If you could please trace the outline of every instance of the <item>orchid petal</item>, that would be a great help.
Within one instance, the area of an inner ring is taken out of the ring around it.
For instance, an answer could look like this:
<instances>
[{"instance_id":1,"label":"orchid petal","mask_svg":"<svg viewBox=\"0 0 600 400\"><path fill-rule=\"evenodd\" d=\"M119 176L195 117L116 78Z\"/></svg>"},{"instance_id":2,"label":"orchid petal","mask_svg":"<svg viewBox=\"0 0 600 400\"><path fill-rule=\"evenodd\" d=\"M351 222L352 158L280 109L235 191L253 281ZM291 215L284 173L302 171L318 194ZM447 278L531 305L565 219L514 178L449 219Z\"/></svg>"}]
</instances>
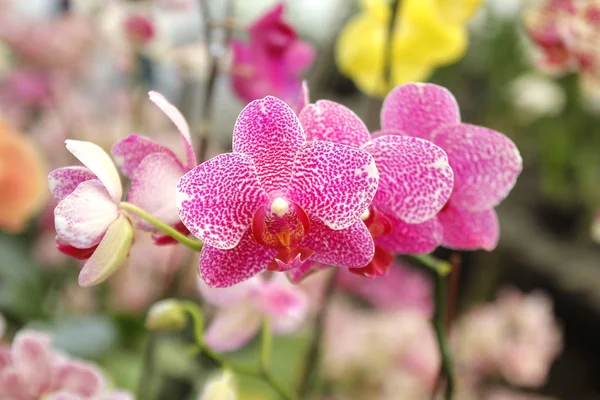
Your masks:
<instances>
[{"instance_id":1,"label":"orchid petal","mask_svg":"<svg viewBox=\"0 0 600 400\"><path fill-rule=\"evenodd\" d=\"M379 209L387 214L391 214L409 223L421 223L435 216L446 203L452 194L453 180L453 172L448 163L448 157L442 149L430 142L419 138L396 136L383 136L363 144L362 149L370 153L375 160L380 175L379 184L373 203Z\"/></svg>"},{"instance_id":2,"label":"orchid petal","mask_svg":"<svg viewBox=\"0 0 600 400\"><path fill-rule=\"evenodd\" d=\"M56 200L60 201L62 200L74 191L79 184L85 181L92 180L98 178L88 169L81 166L74 166L70 167L66 167L53 170L48 174L49 187L52 194Z\"/></svg>"},{"instance_id":3,"label":"orchid petal","mask_svg":"<svg viewBox=\"0 0 600 400\"><path fill-rule=\"evenodd\" d=\"M475 212L459 209L450 205L438 214L438 218L443 227L443 238L442 245L445 247L458 250L472 250L483 249L491 252L497 245L499 237L499 225L497 215L493 209Z\"/></svg>"},{"instance_id":4,"label":"orchid petal","mask_svg":"<svg viewBox=\"0 0 600 400\"><path fill-rule=\"evenodd\" d=\"M282 334L288 334L298 329L306 317L309 307L308 297L304 291L297 286L291 284L284 274L276 274L265 284L258 298L258 305L262 312L270 318L274 332Z\"/></svg>"},{"instance_id":5,"label":"orchid petal","mask_svg":"<svg viewBox=\"0 0 600 400\"><path fill-rule=\"evenodd\" d=\"M436 217L419 224L409 224L393 216L385 215L391 224L391 232L375 238L375 244L392 253L405 254L423 254L431 252L442 243L443 233L443 227Z\"/></svg>"},{"instance_id":6,"label":"orchid petal","mask_svg":"<svg viewBox=\"0 0 600 400\"><path fill-rule=\"evenodd\" d=\"M142 208L156 218L169 225L175 225L180 222L177 209L176 194L177 185L179 180L185 172L185 169L174 156L164 153L153 153L144 158L135 171L128 196L128 201ZM142 229L149 231L156 231L155 227L149 223L140 219L136 219L137 225Z\"/></svg>"},{"instance_id":7,"label":"orchid petal","mask_svg":"<svg viewBox=\"0 0 600 400\"><path fill-rule=\"evenodd\" d=\"M377 189L379 175L373 159L368 153L360 149L336 143L321 141L312 141L304 144L296 156L292 179L289 185L289 198L299 204L309 215L317 217L329 227L336 230L347 228L356 222L360 216L366 211L372 200Z\"/></svg>"},{"instance_id":8,"label":"orchid petal","mask_svg":"<svg viewBox=\"0 0 600 400\"><path fill-rule=\"evenodd\" d=\"M254 276L267 269L268 265L274 258L277 252L275 249L264 247L256 243L253 239L249 230L243 236L235 248L228 250L219 249L205 244L202 250L200 258L200 272L203 279L209 287L218 288L223 288L228 287L249 279Z\"/></svg>"},{"instance_id":9,"label":"orchid petal","mask_svg":"<svg viewBox=\"0 0 600 400\"><path fill-rule=\"evenodd\" d=\"M32 398L28 394L24 393L29 389L35 390L35 388L26 388L26 385L23 383L19 373L14 367L8 367L3 369L0 375L0 392L6 399L25 400Z\"/></svg>"},{"instance_id":10,"label":"orchid petal","mask_svg":"<svg viewBox=\"0 0 600 400\"><path fill-rule=\"evenodd\" d=\"M18 333L13 340L12 351L12 360L16 371L21 378L26 390L35 396L49 389L52 381L53 364L51 346L51 338L48 334L27 330L23 330Z\"/></svg>"},{"instance_id":11,"label":"orchid petal","mask_svg":"<svg viewBox=\"0 0 600 400\"><path fill-rule=\"evenodd\" d=\"M101 148L95 144L89 142L73 140L65 140L66 148L81 162L101 181L110 195L114 202L119 202L122 197L122 187L118 172L115 166L106 152Z\"/></svg>"},{"instance_id":12,"label":"orchid petal","mask_svg":"<svg viewBox=\"0 0 600 400\"><path fill-rule=\"evenodd\" d=\"M259 330L262 318L260 313L255 309L251 303L242 303L234 307L220 309L216 314L206 330L204 338L206 345L213 350L219 352L227 352L236 350L242 347L251 340Z\"/></svg>"},{"instance_id":13,"label":"orchid petal","mask_svg":"<svg viewBox=\"0 0 600 400\"><path fill-rule=\"evenodd\" d=\"M44 397L44 400L85 400L80 396L67 391L61 391L59 392L55 392L48 395Z\"/></svg>"},{"instance_id":14,"label":"orchid petal","mask_svg":"<svg viewBox=\"0 0 600 400\"><path fill-rule=\"evenodd\" d=\"M105 383L102 375L95 366L86 363L70 361L67 361L56 368L54 377L55 381L53 382L56 389L79 395L85 398L91 397L99 393L103 388Z\"/></svg>"},{"instance_id":15,"label":"orchid petal","mask_svg":"<svg viewBox=\"0 0 600 400\"><path fill-rule=\"evenodd\" d=\"M425 83L412 83L399 86L392 90L383 103L381 114L381 125L383 130L390 129L399 130L410 136L429 139L432 131L443 124L454 124L460 122L460 113L458 105L453 95L446 89L438 85Z\"/></svg>"},{"instance_id":16,"label":"orchid petal","mask_svg":"<svg viewBox=\"0 0 600 400\"><path fill-rule=\"evenodd\" d=\"M206 245L221 249L231 249L236 246L250 225L254 213L261 203L267 201L267 196L260 185L257 177L256 168L250 157L244 154L236 153L226 153L210 159L181 177L177 186L176 204L181 220L191 233L203 241Z\"/></svg>"},{"instance_id":17,"label":"orchid petal","mask_svg":"<svg viewBox=\"0 0 600 400\"><path fill-rule=\"evenodd\" d=\"M369 263L373 257L375 249L372 237L364 223L360 219L349 227L341 230L333 230L317 220L311 220L311 229L306 238L302 241L301 246L315 250L309 260L328 265L352 268L356 268L363 267Z\"/></svg>"},{"instance_id":18,"label":"orchid petal","mask_svg":"<svg viewBox=\"0 0 600 400\"><path fill-rule=\"evenodd\" d=\"M135 134L132 134L118 142L112 147L111 152L116 164L127 178L133 178L134 173L144 158L153 153L161 153L168 154L177 160L177 156L168 148L147 137Z\"/></svg>"},{"instance_id":19,"label":"orchid petal","mask_svg":"<svg viewBox=\"0 0 600 400\"><path fill-rule=\"evenodd\" d=\"M253 293L257 293L263 285L263 280L261 276L256 276L252 278L241 282L229 287L219 288L215 288L208 286L201 277L197 279L197 286L202 298L208 303L220 307L229 307L234 306L247 300Z\"/></svg>"},{"instance_id":20,"label":"orchid petal","mask_svg":"<svg viewBox=\"0 0 600 400\"><path fill-rule=\"evenodd\" d=\"M111 224L91 258L87 261L80 272L78 280L80 286L85 287L93 286L102 282L112 275L125 261L127 257L133 241L134 232L130 221L123 215L119 215L118 219Z\"/></svg>"},{"instance_id":21,"label":"orchid petal","mask_svg":"<svg viewBox=\"0 0 600 400\"><path fill-rule=\"evenodd\" d=\"M350 146L359 147L370 139L369 131L361 119L350 109L340 104L326 100L321 100L316 103L306 106L298 116L307 135L307 140L321 140L345 144Z\"/></svg>"},{"instance_id":22,"label":"orchid petal","mask_svg":"<svg viewBox=\"0 0 600 400\"><path fill-rule=\"evenodd\" d=\"M445 150L455 176L455 183L452 195L452 201L454 206L468 209L472 211L481 211L498 205L509 193L522 169L522 159L516 146L509 138L496 131L482 127L468 124L445 125L432 133L432 141Z\"/></svg>"},{"instance_id":23,"label":"orchid petal","mask_svg":"<svg viewBox=\"0 0 600 400\"><path fill-rule=\"evenodd\" d=\"M84 249L92 247L99 243L108 228L118 217L118 207L110 197L104 185L99 180L95 179L82 183L69 195L58 204L54 211L56 232L60 239L77 248Z\"/></svg>"},{"instance_id":24,"label":"orchid petal","mask_svg":"<svg viewBox=\"0 0 600 400\"><path fill-rule=\"evenodd\" d=\"M282 62L284 67L290 75L299 76L310 67L314 60L316 55L315 49L313 45L307 42L300 40L294 40L288 47L285 52Z\"/></svg>"},{"instance_id":25,"label":"orchid petal","mask_svg":"<svg viewBox=\"0 0 600 400\"><path fill-rule=\"evenodd\" d=\"M269 96L262 99L253 101L240 113L235 125L233 136L233 151L246 154L252 158L256 167L258 179L264 189L269 193L283 190L288 186L292 172L294 158L305 139L305 135L299 120L292 109L282 101L275 97Z\"/></svg>"},{"instance_id":26,"label":"orchid petal","mask_svg":"<svg viewBox=\"0 0 600 400\"><path fill-rule=\"evenodd\" d=\"M149 99L163 111L166 115L174 124L180 132L182 142L184 146L186 161L186 167L189 169L193 168L197 163L191 139L189 127L184 117L179 110L162 95L159 92L149 91Z\"/></svg>"}]
</instances>

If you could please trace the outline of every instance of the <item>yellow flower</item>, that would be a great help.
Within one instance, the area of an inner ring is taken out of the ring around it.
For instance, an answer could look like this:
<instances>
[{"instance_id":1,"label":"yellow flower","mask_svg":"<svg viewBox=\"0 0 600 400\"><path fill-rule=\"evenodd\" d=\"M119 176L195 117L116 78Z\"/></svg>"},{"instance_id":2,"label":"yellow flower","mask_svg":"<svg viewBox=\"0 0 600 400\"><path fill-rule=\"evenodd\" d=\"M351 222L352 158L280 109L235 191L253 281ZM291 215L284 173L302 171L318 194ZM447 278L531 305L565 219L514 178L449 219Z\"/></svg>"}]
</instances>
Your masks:
<instances>
[{"instance_id":1,"label":"yellow flower","mask_svg":"<svg viewBox=\"0 0 600 400\"><path fill-rule=\"evenodd\" d=\"M351 78L361 91L369 95L385 96L392 87L409 82L426 80L435 68L454 62L464 55L467 45L466 24L483 0L403 0L397 12L391 52L391 84L386 84L384 77L384 68L388 54L388 29L391 12L390 0L361 0L362 11L350 20L339 35L336 48L336 61L341 72Z\"/></svg>"}]
</instances>

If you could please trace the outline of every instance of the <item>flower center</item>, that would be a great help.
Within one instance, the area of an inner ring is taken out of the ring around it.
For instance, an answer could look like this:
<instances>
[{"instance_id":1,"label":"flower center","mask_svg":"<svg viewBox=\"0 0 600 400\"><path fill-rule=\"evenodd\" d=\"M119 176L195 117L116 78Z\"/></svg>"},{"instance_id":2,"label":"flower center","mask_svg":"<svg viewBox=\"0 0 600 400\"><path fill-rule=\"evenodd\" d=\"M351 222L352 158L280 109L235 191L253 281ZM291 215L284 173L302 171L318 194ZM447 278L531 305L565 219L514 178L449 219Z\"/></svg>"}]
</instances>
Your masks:
<instances>
[{"instance_id":1,"label":"flower center","mask_svg":"<svg viewBox=\"0 0 600 400\"><path fill-rule=\"evenodd\" d=\"M391 232L391 224L388 218L382 213L374 208L370 207L361 217L367 227L373 238L376 238L387 234Z\"/></svg>"}]
</instances>

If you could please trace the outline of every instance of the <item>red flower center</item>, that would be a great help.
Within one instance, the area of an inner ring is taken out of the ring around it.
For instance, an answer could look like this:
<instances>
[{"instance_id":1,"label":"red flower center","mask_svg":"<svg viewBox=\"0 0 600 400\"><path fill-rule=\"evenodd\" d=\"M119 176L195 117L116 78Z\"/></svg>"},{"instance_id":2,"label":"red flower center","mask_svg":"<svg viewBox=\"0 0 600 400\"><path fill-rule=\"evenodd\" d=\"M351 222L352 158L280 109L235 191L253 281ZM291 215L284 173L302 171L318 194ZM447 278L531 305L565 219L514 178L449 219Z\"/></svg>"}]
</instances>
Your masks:
<instances>
[{"instance_id":1,"label":"red flower center","mask_svg":"<svg viewBox=\"0 0 600 400\"><path fill-rule=\"evenodd\" d=\"M374 257L370 263L364 267L360 268L350 268L349 271L355 274L368 278L374 278L380 276L386 275L394 258L392 254L386 250L376 245ZM364 221L371 234L374 239L376 238L390 233L392 229L392 226L388 218L381 212L371 207L369 210L369 215Z\"/></svg>"}]
</instances>

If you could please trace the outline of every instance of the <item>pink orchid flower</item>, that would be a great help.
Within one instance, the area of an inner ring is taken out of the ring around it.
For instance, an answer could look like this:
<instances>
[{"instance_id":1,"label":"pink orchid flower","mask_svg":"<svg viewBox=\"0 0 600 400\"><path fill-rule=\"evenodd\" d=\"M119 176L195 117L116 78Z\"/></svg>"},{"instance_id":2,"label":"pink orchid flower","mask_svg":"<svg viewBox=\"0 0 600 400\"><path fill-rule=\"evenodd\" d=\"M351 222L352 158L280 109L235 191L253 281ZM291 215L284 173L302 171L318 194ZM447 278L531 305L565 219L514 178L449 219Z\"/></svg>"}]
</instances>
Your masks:
<instances>
[{"instance_id":1,"label":"pink orchid flower","mask_svg":"<svg viewBox=\"0 0 600 400\"><path fill-rule=\"evenodd\" d=\"M367 212L362 217L375 241L375 255L372 261L363 268L349 270L354 273L369 277L385 275L393 260L392 253L424 253L432 250L438 245L435 216L444 206L451 195L453 184L453 173L444 150L432 143L421 138L395 135L388 135L372 138L366 126L354 112L342 105L331 101L323 100L305 106L298 116L310 140L324 140L357 147L367 152L374 158L380 177L377 192Z\"/></svg>"},{"instance_id":2,"label":"pink orchid flower","mask_svg":"<svg viewBox=\"0 0 600 400\"><path fill-rule=\"evenodd\" d=\"M268 96L251 103L241 112L234 128L232 153L222 154L200 165L182 177L177 187L177 205L181 219L189 231L205 243L200 259L200 271L205 282L212 287L227 287L245 280L267 269L281 271L296 267L308 259L326 264L353 268L364 267L373 257L374 248L372 239L360 216L366 212L376 192L379 174L372 156L363 150L340 144L322 141L307 141L304 130L293 110L281 100Z\"/></svg>"},{"instance_id":3,"label":"pink orchid flower","mask_svg":"<svg viewBox=\"0 0 600 400\"><path fill-rule=\"evenodd\" d=\"M377 243L384 246L392 245L403 236L410 242L424 244L423 248L433 249L440 237L442 246L460 250L484 249L490 251L496 247L499 236L498 220L494 209L511 191L522 169L522 159L516 146L508 137L494 130L461 122L458 104L452 94L445 88L432 84L417 84L398 85L385 99L381 113L382 130L378 135L394 135L400 138L420 138L430 141L444 150L454 173L454 187L449 200L435 218L422 224L406 225L400 236L381 238Z\"/></svg>"},{"instance_id":4,"label":"pink orchid flower","mask_svg":"<svg viewBox=\"0 0 600 400\"><path fill-rule=\"evenodd\" d=\"M124 392L112 391L107 388L106 380L101 371L93 364L73 359L53 349L51 345L51 337L44 333L27 330L23 330L16 335L11 348L0 348L0 400L133 400L132 396Z\"/></svg>"},{"instance_id":5,"label":"pink orchid flower","mask_svg":"<svg viewBox=\"0 0 600 400\"><path fill-rule=\"evenodd\" d=\"M256 335L260 328L263 318L270 318L271 328L276 334L288 334L297 330L306 318L309 307L308 297L302 289L290 283L284 275L276 274L269 280L261 276L257 276L228 288L211 288L202 279L198 279L198 288L203 298L210 304L218 308L214 317L206 331L205 336L206 344L215 351L234 351L244 346Z\"/></svg>"},{"instance_id":6,"label":"pink orchid flower","mask_svg":"<svg viewBox=\"0 0 600 400\"><path fill-rule=\"evenodd\" d=\"M184 233L189 233L178 217L175 195L175 188L181 176L196 166L196 159L191 142L189 127L183 115L163 96L156 92L150 92L149 97L171 120L178 129L180 133L185 152L185 160L180 160L172 150L144 136L133 134L115 144L112 149L112 155L123 174L131 179L131 184L127 200L145 210L155 217ZM156 228L144 220L137 219L137 224L141 229L156 233ZM157 244L176 243L168 236L158 235L154 237Z\"/></svg>"},{"instance_id":7,"label":"pink orchid flower","mask_svg":"<svg viewBox=\"0 0 600 400\"><path fill-rule=\"evenodd\" d=\"M245 103L271 94L287 102L294 101L301 87L301 75L313 62L315 55L314 48L308 43L298 39L297 34L293 27L283 20L284 5L279 3L251 26L248 33L250 38L248 44L238 40L232 40L233 58L233 65L232 84L235 92Z\"/></svg>"},{"instance_id":8,"label":"pink orchid flower","mask_svg":"<svg viewBox=\"0 0 600 400\"><path fill-rule=\"evenodd\" d=\"M130 221L119 209L122 193L122 187L118 172L107 153L94 143L72 140L66 140L66 147L84 166L65 167L54 170L48 176L50 191L59 202L54 211L54 217L58 250L77 259L87 260L79 275L79 285L84 286L91 286L106 280L125 261L133 239L133 228Z\"/></svg>"}]
</instances>

